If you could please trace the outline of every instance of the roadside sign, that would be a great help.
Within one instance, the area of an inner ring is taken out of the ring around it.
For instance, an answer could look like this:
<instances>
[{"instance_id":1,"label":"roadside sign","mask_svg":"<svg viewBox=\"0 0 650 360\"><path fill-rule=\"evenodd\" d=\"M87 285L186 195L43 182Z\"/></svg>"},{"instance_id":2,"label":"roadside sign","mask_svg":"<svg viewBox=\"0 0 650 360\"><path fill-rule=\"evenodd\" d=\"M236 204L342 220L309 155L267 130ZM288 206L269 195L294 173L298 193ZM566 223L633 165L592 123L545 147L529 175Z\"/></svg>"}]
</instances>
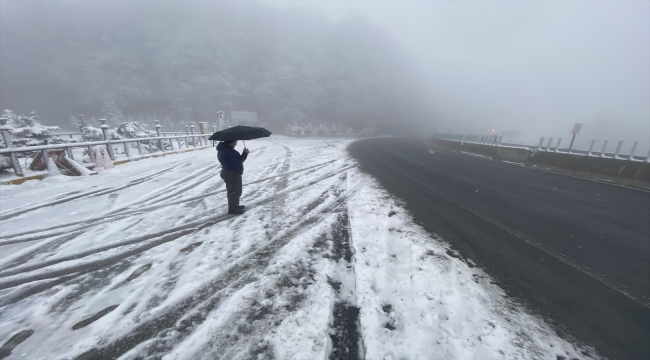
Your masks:
<instances>
[{"instance_id":1,"label":"roadside sign","mask_svg":"<svg viewBox=\"0 0 650 360\"><path fill-rule=\"evenodd\" d=\"M206 122L199 122L199 132L202 134L208 134L208 123Z\"/></svg>"},{"instance_id":2,"label":"roadside sign","mask_svg":"<svg viewBox=\"0 0 650 360\"><path fill-rule=\"evenodd\" d=\"M256 112L234 111L232 111L231 114L232 121L236 123L236 124L241 123L256 123L257 121L257 116Z\"/></svg>"},{"instance_id":3,"label":"roadside sign","mask_svg":"<svg viewBox=\"0 0 650 360\"><path fill-rule=\"evenodd\" d=\"M580 131L583 125L582 123L575 123L572 130L572 134L574 135L579 134Z\"/></svg>"}]
</instances>

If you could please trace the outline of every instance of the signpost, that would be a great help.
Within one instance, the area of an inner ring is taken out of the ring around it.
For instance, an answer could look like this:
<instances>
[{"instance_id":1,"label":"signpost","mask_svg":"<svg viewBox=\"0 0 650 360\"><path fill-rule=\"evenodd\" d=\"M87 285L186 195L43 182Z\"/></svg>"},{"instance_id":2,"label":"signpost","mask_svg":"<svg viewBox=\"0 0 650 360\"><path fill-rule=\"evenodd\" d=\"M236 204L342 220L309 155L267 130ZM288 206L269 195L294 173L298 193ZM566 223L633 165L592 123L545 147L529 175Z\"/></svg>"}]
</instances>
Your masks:
<instances>
[{"instance_id":1,"label":"signpost","mask_svg":"<svg viewBox=\"0 0 650 360\"><path fill-rule=\"evenodd\" d=\"M583 125L582 123L575 123L572 130L572 138L568 151L568 153L571 153L572 148L577 134L580 132Z\"/></svg>"},{"instance_id":2,"label":"signpost","mask_svg":"<svg viewBox=\"0 0 650 360\"><path fill-rule=\"evenodd\" d=\"M224 116L225 112L221 111L219 111L218 113L217 111L217 116L219 124L219 129L220 131L223 130L224 124Z\"/></svg>"}]
</instances>

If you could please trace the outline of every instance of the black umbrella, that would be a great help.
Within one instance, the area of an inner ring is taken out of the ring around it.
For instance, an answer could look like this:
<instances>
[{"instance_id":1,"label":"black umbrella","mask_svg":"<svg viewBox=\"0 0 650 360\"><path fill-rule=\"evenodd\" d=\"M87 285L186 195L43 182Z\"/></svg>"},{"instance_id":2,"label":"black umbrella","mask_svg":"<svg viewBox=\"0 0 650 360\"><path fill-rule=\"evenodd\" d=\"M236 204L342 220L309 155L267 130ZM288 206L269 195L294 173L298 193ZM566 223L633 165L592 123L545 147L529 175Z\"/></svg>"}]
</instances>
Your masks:
<instances>
[{"instance_id":1,"label":"black umbrella","mask_svg":"<svg viewBox=\"0 0 650 360\"><path fill-rule=\"evenodd\" d=\"M210 136L209 140L231 142L237 140L250 140L265 137L269 137L272 133L265 129L260 127L244 126L239 125L227 129L216 132L211 136Z\"/></svg>"}]
</instances>

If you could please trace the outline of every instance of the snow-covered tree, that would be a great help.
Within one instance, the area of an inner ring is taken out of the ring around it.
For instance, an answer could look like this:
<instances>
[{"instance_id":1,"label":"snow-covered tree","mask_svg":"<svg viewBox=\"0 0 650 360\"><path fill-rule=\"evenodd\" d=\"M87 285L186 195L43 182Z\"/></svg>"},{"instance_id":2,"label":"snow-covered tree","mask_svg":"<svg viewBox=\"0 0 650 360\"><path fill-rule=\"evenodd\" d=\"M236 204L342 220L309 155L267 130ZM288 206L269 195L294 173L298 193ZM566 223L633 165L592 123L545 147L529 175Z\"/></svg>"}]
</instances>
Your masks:
<instances>
[{"instance_id":1,"label":"snow-covered tree","mask_svg":"<svg viewBox=\"0 0 650 360\"><path fill-rule=\"evenodd\" d=\"M287 126L285 130L285 133L292 135L304 135L304 131L303 128L295 124L287 124Z\"/></svg>"},{"instance_id":2,"label":"snow-covered tree","mask_svg":"<svg viewBox=\"0 0 650 360\"><path fill-rule=\"evenodd\" d=\"M12 138L13 147L44 145L45 140L51 140L52 130L61 129L57 126L46 126L42 125L36 112L32 111L28 116L15 114L11 111L7 109L4 112L2 116L8 118L7 125L12 126L10 131Z\"/></svg>"}]
</instances>

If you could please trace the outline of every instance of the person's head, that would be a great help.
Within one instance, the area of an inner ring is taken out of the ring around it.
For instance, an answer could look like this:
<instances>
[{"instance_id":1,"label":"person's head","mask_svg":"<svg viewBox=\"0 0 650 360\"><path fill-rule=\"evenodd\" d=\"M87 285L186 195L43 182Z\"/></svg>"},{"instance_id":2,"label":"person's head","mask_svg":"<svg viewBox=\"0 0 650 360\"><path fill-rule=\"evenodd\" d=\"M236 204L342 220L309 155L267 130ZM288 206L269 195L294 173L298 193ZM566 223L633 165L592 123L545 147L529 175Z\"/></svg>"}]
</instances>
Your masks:
<instances>
[{"instance_id":1,"label":"person's head","mask_svg":"<svg viewBox=\"0 0 650 360\"><path fill-rule=\"evenodd\" d=\"M230 142L226 142L226 144L227 144L233 147L233 148L236 147L237 143L237 140Z\"/></svg>"}]
</instances>

